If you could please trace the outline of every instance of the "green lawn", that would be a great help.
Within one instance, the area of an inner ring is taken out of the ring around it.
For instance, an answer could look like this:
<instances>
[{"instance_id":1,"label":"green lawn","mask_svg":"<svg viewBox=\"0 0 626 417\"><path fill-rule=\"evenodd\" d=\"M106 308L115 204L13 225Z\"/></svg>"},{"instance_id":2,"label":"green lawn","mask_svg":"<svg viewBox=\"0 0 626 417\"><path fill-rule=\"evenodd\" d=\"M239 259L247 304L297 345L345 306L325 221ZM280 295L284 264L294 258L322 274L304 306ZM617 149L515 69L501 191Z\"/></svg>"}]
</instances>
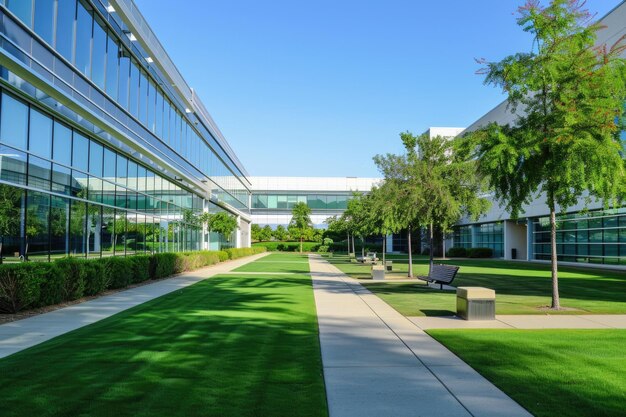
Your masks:
<instances>
[{"instance_id":1,"label":"green lawn","mask_svg":"<svg viewBox=\"0 0 626 417\"><path fill-rule=\"evenodd\" d=\"M626 330L428 330L430 334L445 345L475 369L536 416L617 416L626 414L626 355L623 350L626 345Z\"/></svg>"},{"instance_id":2,"label":"green lawn","mask_svg":"<svg viewBox=\"0 0 626 417\"><path fill-rule=\"evenodd\" d=\"M327 410L315 308L310 277L306 275L247 276L243 272L241 276L218 276L162 297L37 346L0 360L0 412L2 416L263 416L327 416Z\"/></svg>"},{"instance_id":3,"label":"green lawn","mask_svg":"<svg viewBox=\"0 0 626 417\"><path fill-rule=\"evenodd\" d=\"M270 272L293 273L309 273L308 255L284 253L273 253L253 262L252 262L235 269L236 272Z\"/></svg>"},{"instance_id":4,"label":"green lawn","mask_svg":"<svg viewBox=\"0 0 626 417\"><path fill-rule=\"evenodd\" d=\"M498 314L545 314L541 307L550 306L551 284L549 265L489 259L485 260L456 260L443 262L462 266L453 286L480 286L495 289L497 296L496 308ZM576 309L559 311L558 314L599 314L626 313L626 272L570 267L560 267L559 272L559 281L562 306ZM421 281L414 283L373 283L364 279L362 283L401 313L408 316L441 315L454 315L456 307L454 292L444 292L428 288ZM361 279L370 276L370 266L351 263L343 256L336 256L328 260L350 276ZM414 264L415 275L427 275L428 268L427 259L420 256ZM409 263L394 259L394 270L407 272Z\"/></svg>"}]
</instances>

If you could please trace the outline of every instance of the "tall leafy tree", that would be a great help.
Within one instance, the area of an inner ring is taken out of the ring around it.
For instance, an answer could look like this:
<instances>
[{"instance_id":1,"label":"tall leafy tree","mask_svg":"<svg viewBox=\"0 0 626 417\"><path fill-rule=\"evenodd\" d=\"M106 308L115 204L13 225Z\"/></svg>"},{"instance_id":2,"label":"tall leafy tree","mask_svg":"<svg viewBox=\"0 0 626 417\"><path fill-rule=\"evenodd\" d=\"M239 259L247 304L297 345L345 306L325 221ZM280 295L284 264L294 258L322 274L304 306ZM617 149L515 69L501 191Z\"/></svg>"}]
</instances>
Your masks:
<instances>
[{"instance_id":1,"label":"tall leafy tree","mask_svg":"<svg viewBox=\"0 0 626 417\"><path fill-rule=\"evenodd\" d=\"M205 223L208 231L214 232L218 233L227 238L238 228L237 219L232 215L223 211L222 212L214 213L205 212L200 215L199 219L201 223Z\"/></svg>"},{"instance_id":2,"label":"tall leafy tree","mask_svg":"<svg viewBox=\"0 0 626 417\"><path fill-rule=\"evenodd\" d=\"M288 228L289 234L294 238L300 240L300 253L302 253L302 246L304 239L309 237L313 229L312 222L310 218L311 210L304 202L297 202L292 209L292 216Z\"/></svg>"},{"instance_id":3,"label":"tall leafy tree","mask_svg":"<svg viewBox=\"0 0 626 417\"><path fill-rule=\"evenodd\" d=\"M260 240L265 241L270 241L272 237L272 230L270 226L268 224L261 229L260 238Z\"/></svg>"},{"instance_id":4,"label":"tall leafy tree","mask_svg":"<svg viewBox=\"0 0 626 417\"><path fill-rule=\"evenodd\" d=\"M278 225L276 229L274 230L272 234L275 240L280 241L286 241L288 236L287 231L283 225Z\"/></svg>"},{"instance_id":5,"label":"tall leafy tree","mask_svg":"<svg viewBox=\"0 0 626 417\"><path fill-rule=\"evenodd\" d=\"M253 241L261 241L261 227L257 224L252 224L251 227L251 237Z\"/></svg>"},{"instance_id":6,"label":"tall leafy tree","mask_svg":"<svg viewBox=\"0 0 626 417\"><path fill-rule=\"evenodd\" d=\"M499 62L482 62L485 66L480 72L486 76L485 83L499 87L508 95L508 105L515 118L513 123L505 125L492 123L471 134L469 143L476 151L480 171L487 176L496 196L516 218L524 206L541 193L545 196L550 215L551 242L552 308L560 309L557 263L556 228L556 211L564 211L584 197L587 204L592 198L604 201L605 206L624 198L625 169L619 134L624 128L624 102L626 98L626 61L619 56L626 50L623 36L610 45L595 46L599 25L590 23L591 17L584 7L584 2L575 0L553 0L545 7L533 0L519 9L518 25L533 36L533 51L511 55Z\"/></svg>"},{"instance_id":7,"label":"tall leafy tree","mask_svg":"<svg viewBox=\"0 0 626 417\"><path fill-rule=\"evenodd\" d=\"M445 233L465 215L476 219L489 208L489 200L483 196L484 182L478 174L475 161L469 158L469 154L465 148L459 145L458 141L437 136L432 138L427 134L416 136L406 132L400 135L407 153L403 155L376 156L375 161L385 178L385 184L381 187L386 193L385 200L392 202L385 215L390 226L408 230L408 239L411 240L411 231L417 228L427 228L429 235L430 257L430 268L433 264L433 240L434 230L438 229ZM412 266L408 274L412 277ZM411 265L412 259L410 255L409 260Z\"/></svg>"}]
</instances>

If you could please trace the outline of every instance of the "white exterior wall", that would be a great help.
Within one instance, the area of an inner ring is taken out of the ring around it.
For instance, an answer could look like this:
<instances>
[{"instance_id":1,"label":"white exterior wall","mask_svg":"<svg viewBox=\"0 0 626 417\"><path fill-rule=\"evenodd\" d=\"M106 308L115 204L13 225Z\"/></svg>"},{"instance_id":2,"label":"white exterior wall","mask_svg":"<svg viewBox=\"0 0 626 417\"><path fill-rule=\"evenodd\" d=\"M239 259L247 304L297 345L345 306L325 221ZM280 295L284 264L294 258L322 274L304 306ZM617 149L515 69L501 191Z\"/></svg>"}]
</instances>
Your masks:
<instances>
[{"instance_id":1,"label":"white exterior wall","mask_svg":"<svg viewBox=\"0 0 626 417\"><path fill-rule=\"evenodd\" d=\"M373 186L380 182L381 178L335 177L248 177L252 184L252 194L279 193L298 194L316 194L362 192L369 192ZM262 225L288 225L291 219L291 209L257 209L251 208L252 223ZM342 214L344 210L320 210L312 209L311 219L315 228L326 228L325 222L329 217Z\"/></svg>"}]
</instances>

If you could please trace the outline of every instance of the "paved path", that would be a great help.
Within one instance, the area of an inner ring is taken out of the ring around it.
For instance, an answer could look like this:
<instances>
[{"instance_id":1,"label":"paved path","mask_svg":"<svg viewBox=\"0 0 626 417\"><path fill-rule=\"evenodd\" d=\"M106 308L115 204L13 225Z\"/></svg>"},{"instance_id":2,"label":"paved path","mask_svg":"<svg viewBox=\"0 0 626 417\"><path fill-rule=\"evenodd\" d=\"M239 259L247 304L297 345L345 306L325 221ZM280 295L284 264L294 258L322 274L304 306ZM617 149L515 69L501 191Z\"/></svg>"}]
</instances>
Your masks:
<instances>
[{"instance_id":1,"label":"paved path","mask_svg":"<svg viewBox=\"0 0 626 417\"><path fill-rule=\"evenodd\" d=\"M504 328L527 329L626 329L626 315L546 315L497 315L496 320L484 321L469 321L463 320L455 316L439 317L409 317L409 319L421 329L450 328Z\"/></svg>"},{"instance_id":2,"label":"paved path","mask_svg":"<svg viewBox=\"0 0 626 417\"><path fill-rule=\"evenodd\" d=\"M264 253L240 259L221 263L195 271L178 275L174 277L105 296L40 315L0 325L0 358L2 358L60 335L98 321L130 308L218 274L224 273L267 255Z\"/></svg>"},{"instance_id":3,"label":"paved path","mask_svg":"<svg viewBox=\"0 0 626 417\"><path fill-rule=\"evenodd\" d=\"M319 323L322 357L330 417L353 416L357 417L450 416L529 416L529 413L440 344L365 288L317 255L310 255L310 264Z\"/></svg>"}]
</instances>

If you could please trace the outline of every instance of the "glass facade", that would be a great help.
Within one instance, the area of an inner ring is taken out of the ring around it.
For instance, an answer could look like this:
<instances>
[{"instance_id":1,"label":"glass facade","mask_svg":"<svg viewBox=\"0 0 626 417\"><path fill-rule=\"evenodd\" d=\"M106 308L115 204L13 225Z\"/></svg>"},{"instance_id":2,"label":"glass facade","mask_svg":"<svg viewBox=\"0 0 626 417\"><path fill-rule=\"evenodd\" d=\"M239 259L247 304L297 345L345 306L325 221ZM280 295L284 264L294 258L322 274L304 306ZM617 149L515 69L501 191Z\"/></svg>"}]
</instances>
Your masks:
<instances>
[{"instance_id":1,"label":"glass facade","mask_svg":"<svg viewBox=\"0 0 626 417\"><path fill-rule=\"evenodd\" d=\"M352 196L352 194L262 194L253 194L252 199L252 209L262 209L291 210L297 202L302 202L308 205L312 210L343 210L347 209L347 202Z\"/></svg>"},{"instance_id":2,"label":"glass facade","mask_svg":"<svg viewBox=\"0 0 626 417\"><path fill-rule=\"evenodd\" d=\"M0 106L1 114L21 115L14 118L3 118L0 127L2 134L0 151L0 216L14 219L13 224L4 231L3 257L7 258L23 256L30 259L48 259L49 255L98 256L151 252L194 250L201 249L201 231L197 225L185 223L185 212L202 213L203 199L144 166L68 126L6 92L2 92ZM18 139L5 142L6 134ZM14 186L27 186L25 191ZM10 112L4 112L7 102ZM26 130L29 135L20 138Z\"/></svg>"},{"instance_id":3,"label":"glass facade","mask_svg":"<svg viewBox=\"0 0 626 417\"><path fill-rule=\"evenodd\" d=\"M454 228L453 233L453 247L460 247L468 249L472 247L472 232L471 230L472 226L460 226Z\"/></svg>"},{"instance_id":4,"label":"glass facade","mask_svg":"<svg viewBox=\"0 0 626 417\"><path fill-rule=\"evenodd\" d=\"M605 211L604 210L592 211L585 214L575 214L557 217L557 229L556 236L558 260L568 262L576 262L626 265L626 208ZM550 229L549 218L538 218L533 220L533 248L536 260L550 260Z\"/></svg>"},{"instance_id":5,"label":"glass facade","mask_svg":"<svg viewBox=\"0 0 626 417\"><path fill-rule=\"evenodd\" d=\"M213 193L220 199L236 208L247 208L249 191L242 178L243 174L229 159L219 143L205 130L202 135L195 124L187 116L189 110L173 95L161 87L170 83L160 79L147 60L136 53L121 29L112 27L113 21L103 14L97 3L84 0L6 0L6 6L9 11L77 69L80 73L104 94L134 118L152 134L214 182Z\"/></svg>"},{"instance_id":6,"label":"glass facade","mask_svg":"<svg viewBox=\"0 0 626 417\"><path fill-rule=\"evenodd\" d=\"M106 3L99 0L0 0L0 46L27 68L11 70L0 65L0 219L0 246L4 260L30 259L43 260L63 256L93 257L201 249L208 240L191 214L224 210L208 198L247 211L249 192L242 171L197 117L186 109L181 98L124 31L120 18L107 14ZM235 245L234 236L211 235L211 248ZM49 85L32 83L33 76ZM182 180L175 172L183 172Z\"/></svg>"},{"instance_id":7,"label":"glass facade","mask_svg":"<svg viewBox=\"0 0 626 417\"><path fill-rule=\"evenodd\" d=\"M503 244L504 240L503 227L503 223L489 223L475 226L475 240L474 247L492 248L494 257L503 257Z\"/></svg>"}]
</instances>

